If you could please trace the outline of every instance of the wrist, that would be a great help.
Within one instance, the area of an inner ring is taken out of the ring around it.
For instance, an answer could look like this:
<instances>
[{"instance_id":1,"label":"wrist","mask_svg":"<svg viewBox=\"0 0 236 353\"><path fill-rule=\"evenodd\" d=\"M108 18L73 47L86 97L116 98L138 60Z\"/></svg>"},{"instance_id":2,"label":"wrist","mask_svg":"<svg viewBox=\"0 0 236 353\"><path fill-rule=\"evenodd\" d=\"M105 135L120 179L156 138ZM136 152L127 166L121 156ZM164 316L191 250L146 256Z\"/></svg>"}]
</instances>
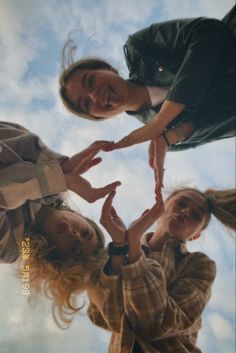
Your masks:
<instances>
[{"instance_id":1,"label":"wrist","mask_svg":"<svg viewBox=\"0 0 236 353\"><path fill-rule=\"evenodd\" d=\"M128 238L129 251L128 254L129 263L133 263L137 261L139 259L142 254L142 246L140 240L139 240L135 237L133 236Z\"/></svg>"},{"instance_id":2,"label":"wrist","mask_svg":"<svg viewBox=\"0 0 236 353\"><path fill-rule=\"evenodd\" d=\"M121 243L117 243L111 242L108 245L108 255L113 256L124 256L128 254L129 248L128 244L127 242L122 244Z\"/></svg>"},{"instance_id":3,"label":"wrist","mask_svg":"<svg viewBox=\"0 0 236 353\"><path fill-rule=\"evenodd\" d=\"M71 158L69 157L61 163L61 167L64 174L67 174L71 172L72 170L72 165Z\"/></svg>"}]
</instances>

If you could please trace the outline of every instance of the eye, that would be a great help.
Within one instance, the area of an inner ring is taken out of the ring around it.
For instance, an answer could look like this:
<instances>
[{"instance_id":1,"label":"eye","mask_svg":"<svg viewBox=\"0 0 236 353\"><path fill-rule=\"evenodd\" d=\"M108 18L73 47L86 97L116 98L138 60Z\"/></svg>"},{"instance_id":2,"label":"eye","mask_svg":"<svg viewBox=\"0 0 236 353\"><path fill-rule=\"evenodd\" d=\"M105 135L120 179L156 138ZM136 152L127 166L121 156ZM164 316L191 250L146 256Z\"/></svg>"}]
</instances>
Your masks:
<instances>
[{"instance_id":1,"label":"eye","mask_svg":"<svg viewBox=\"0 0 236 353\"><path fill-rule=\"evenodd\" d=\"M198 212L194 211L191 211L191 215L194 220L199 221L201 220L201 216Z\"/></svg>"},{"instance_id":2,"label":"eye","mask_svg":"<svg viewBox=\"0 0 236 353\"><path fill-rule=\"evenodd\" d=\"M87 229L86 227L85 231L84 229L82 233L81 231L81 237L84 239L86 239L91 233L88 227Z\"/></svg>"},{"instance_id":3,"label":"eye","mask_svg":"<svg viewBox=\"0 0 236 353\"><path fill-rule=\"evenodd\" d=\"M181 200L177 200L176 203L180 208L184 208L187 207L187 202L185 200L179 199Z\"/></svg>"},{"instance_id":4,"label":"eye","mask_svg":"<svg viewBox=\"0 0 236 353\"><path fill-rule=\"evenodd\" d=\"M95 87L96 83L95 75L93 74L87 74L86 77L85 84L85 88L88 89L93 89Z\"/></svg>"}]
</instances>

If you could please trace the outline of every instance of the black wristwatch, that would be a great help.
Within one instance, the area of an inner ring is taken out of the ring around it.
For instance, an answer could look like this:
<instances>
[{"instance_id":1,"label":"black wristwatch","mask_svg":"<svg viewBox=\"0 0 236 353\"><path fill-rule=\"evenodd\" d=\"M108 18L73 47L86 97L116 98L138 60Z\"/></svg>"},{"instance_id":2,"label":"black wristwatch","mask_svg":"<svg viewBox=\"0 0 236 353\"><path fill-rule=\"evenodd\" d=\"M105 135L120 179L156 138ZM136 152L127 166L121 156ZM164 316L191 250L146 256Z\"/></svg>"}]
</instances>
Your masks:
<instances>
[{"instance_id":1,"label":"black wristwatch","mask_svg":"<svg viewBox=\"0 0 236 353\"><path fill-rule=\"evenodd\" d=\"M110 256L114 255L119 256L123 256L128 254L129 246L128 248L128 243L123 244L125 245L120 245L113 243L115 242L110 242L108 245L108 255Z\"/></svg>"}]
</instances>

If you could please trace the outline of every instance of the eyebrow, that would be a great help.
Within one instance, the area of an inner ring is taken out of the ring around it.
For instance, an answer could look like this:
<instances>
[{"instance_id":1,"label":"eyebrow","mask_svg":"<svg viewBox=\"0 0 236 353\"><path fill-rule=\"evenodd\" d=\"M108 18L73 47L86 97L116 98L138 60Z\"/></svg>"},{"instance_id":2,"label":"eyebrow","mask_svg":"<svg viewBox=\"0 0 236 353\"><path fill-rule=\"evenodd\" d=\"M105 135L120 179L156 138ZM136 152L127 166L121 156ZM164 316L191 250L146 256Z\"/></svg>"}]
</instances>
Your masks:
<instances>
[{"instance_id":1,"label":"eyebrow","mask_svg":"<svg viewBox=\"0 0 236 353\"><path fill-rule=\"evenodd\" d=\"M86 78L88 74L89 73L85 73L82 78L82 85L85 89L86 87L85 86Z\"/></svg>"},{"instance_id":2,"label":"eyebrow","mask_svg":"<svg viewBox=\"0 0 236 353\"><path fill-rule=\"evenodd\" d=\"M191 198L186 196L182 196L182 198L188 201L193 201L193 202L197 207L200 211L201 213L205 215L206 210L201 206L197 203L196 202L195 200Z\"/></svg>"}]
</instances>

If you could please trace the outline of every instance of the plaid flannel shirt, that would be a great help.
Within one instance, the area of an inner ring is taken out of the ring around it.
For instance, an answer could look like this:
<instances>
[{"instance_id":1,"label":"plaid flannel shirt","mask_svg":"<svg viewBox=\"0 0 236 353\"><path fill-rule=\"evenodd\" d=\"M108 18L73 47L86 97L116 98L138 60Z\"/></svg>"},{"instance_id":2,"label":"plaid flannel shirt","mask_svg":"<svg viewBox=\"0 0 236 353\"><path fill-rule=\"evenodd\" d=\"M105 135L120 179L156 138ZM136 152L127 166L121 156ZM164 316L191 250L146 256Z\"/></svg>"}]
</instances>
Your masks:
<instances>
[{"instance_id":1,"label":"plaid flannel shirt","mask_svg":"<svg viewBox=\"0 0 236 353\"><path fill-rule=\"evenodd\" d=\"M104 271L101 273L100 288L95 290L88 290L90 302L88 309L88 314L93 323L112 332L108 353L198 353L202 351L196 346L197 334L201 326L201 314L211 295L211 287L215 277L216 271L215 263L204 254L199 252L189 253L184 243L179 243L172 239L165 243L161 252L151 252L144 236L143 254L136 263L123 265L119 275L106 275Z\"/></svg>"},{"instance_id":2,"label":"plaid flannel shirt","mask_svg":"<svg viewBox=\"0 0 236 353\"><path fill-rule=\"evenodd\" d=\"M38 136L17 124L6 122L0 122L0 262L10 263L15 261L20 256L20 244L24 237L26 227L34 220L36 212L38 211L43 203L53 203L58 197L58 193L62 192L67 190L63 173L60 166L61 162L68 158L54 152L45 146Z\"/></svg>"}]
</instances>

